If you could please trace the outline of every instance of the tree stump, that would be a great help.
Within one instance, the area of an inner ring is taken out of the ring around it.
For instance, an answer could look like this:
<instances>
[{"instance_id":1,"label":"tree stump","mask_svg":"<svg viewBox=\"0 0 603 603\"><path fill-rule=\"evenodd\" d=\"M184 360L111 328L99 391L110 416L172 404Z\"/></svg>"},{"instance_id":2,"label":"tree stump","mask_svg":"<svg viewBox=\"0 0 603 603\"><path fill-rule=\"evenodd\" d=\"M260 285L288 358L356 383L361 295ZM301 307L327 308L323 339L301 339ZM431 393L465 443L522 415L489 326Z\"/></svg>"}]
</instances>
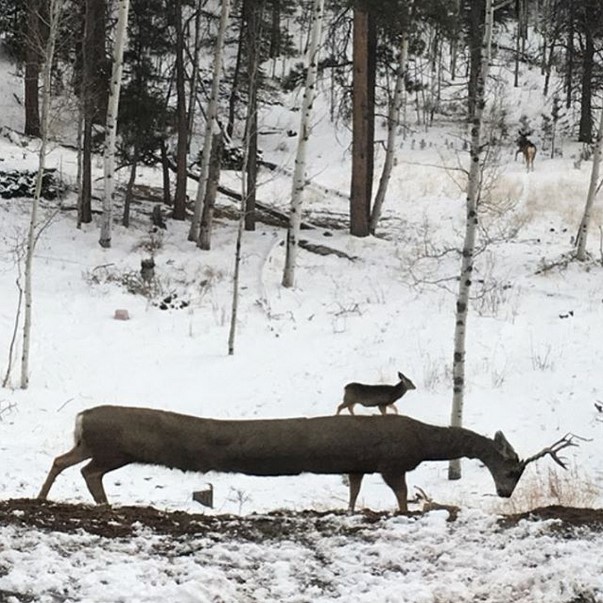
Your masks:
<instances>
[{"instance_id":1,"label":"tree stump","mask_svg":"<svg viewBox=\"0 0 603 603\"><path fill-rule=\"evenodd\" d=\"M155 276L154 272L155 264L154 260L151 256L151 258L141 260L141 268L140 272L141 274L141 278L146 282L150 282Z\"/></svg>"}]
</instances>

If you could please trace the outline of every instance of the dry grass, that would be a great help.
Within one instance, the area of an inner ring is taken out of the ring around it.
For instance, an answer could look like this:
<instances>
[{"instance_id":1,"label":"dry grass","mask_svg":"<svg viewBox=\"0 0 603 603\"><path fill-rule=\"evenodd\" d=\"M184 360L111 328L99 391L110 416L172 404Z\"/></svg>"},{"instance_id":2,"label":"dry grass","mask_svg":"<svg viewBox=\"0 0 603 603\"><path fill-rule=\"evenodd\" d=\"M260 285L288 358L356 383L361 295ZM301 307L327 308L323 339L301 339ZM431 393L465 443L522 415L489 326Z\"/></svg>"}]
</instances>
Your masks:
<instances>
[{"instance_id":1,"label":"dry grass","mask_svg":"<svg viewBox=\"0 0 603 603\"><path fill-rule=\"evenodd\" d=\"M545 469L536 467L530 469L530 472L522 477L511 499L499 504L499 511L505 513L523 513L541 507L556 505L571 507L589 508L595 504L601 491L594 481L574 464L566 471L550 467Z\"/></svg>"},{"instance_id":2,"label":"dry grass","mask_svg":"<svg viewBox=\"0 0 603 603\"><path fill-rule=\"evenodd\" d=\"M523 189L523 184L515 178L511 178L511 175L500 174L493 182L489 190L484 192L483 204L487 207L502 208L509 208L508 205L515 205L521 197Z\"/></svg>"},{"instance_id":3,"label":"dry grass","mask_svg":"<svg viewBox=\"0 0 603 603\"><path fill-rule=\"evenodd\" d=\"M562 178L548 183L542 183L537 187L533 187L527 195L525 209L529 214L541 216L547 212L554 211L562 218L563 222L569 225L577 223L581 218L586 198L586 189L588 181L584 183Z\"/></svg>"},{"instance_id":4,"label":"dry grass","mask_svg":"<svg viewBox=\"0 0 603 603\"><path fill-rule=\"evenodd\" d=\"M436 391L442 386L450 384L452 381L452 368L451 363L442 358L435 358L429 355L425 355L423 358L423 388L428 391L432 392Z\"/></svg>"},{"instance_id":5,"label":"dry grass","mask_svg":"<svg viewBox=\"0 0 603 603\"><path fill-rule=\"evenodd\" d=\"M524 181L518 179L516 174L501 174L494 184L489 194L492 204L504 204L506 199L521 200L520 211L524 220L532 223L536 218L551 212L557 214L567 226L577 225L583 214L590 174L585 170L571 170L567 172L559 173L555 178L545 181L533 179L526 187ZM596 204L593 210L593 224L597 226L603 222L603 210Z\"/></svg>"}]
</instances>

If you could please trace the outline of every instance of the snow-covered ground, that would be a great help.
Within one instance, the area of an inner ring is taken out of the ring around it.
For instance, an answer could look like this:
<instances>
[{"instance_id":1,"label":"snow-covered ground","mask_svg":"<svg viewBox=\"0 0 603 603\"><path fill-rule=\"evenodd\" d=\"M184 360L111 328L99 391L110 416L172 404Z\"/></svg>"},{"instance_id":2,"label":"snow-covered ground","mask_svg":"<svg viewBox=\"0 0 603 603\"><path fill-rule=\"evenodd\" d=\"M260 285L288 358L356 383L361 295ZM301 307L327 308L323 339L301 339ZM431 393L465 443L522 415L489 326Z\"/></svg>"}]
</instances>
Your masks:
<instances>
[{"instance_id":1,"label":"snow-covered ground","mask_svg":"<svg viewBox=\"0 0 603 603\"><path fill-rule=\"evenodd\" d=\"M458 160L466 161L458 124L425 131L416 126L401 143L385 210L383 238L352 239L344 230L304 230L304 237L358 257L356 261L300 251L295 289L280 287L284 259L283 230L263 225L244 235L241 296L235 355L227 356L227 347L236 224L219 218L210 252L201 252L186 241L187 225L170 222L155 256L157 278L164 292L154 300L129 293L114 280L139 269L141 259L148 257L150 204L139 205L132 228L115 227L112 249L98 247L98 223L75 228L75 212L44 204L49 223L38 243L34 268L34 318L30 389L18 390L18 362L8 388L0 390L0 491L4 499L36 496L54 456L70 448L75 414L85 408L106 403L153 407L213 418L261 418L334 414L346 382L393 383L400 369L418 385L397 404L404 414L442 426L449 421L451 397L450 372L458 255L448 251L461 245L465 211ZM502 531L495 522L497 513L521 511L545 504L600 506L603 477L603 425L593 403L603 399L603 291L600 261L539 271L569 251L585 200L591 164L574 165L579 147L561 139L564 156L549 160L540 152L534 173L527 174L510 146L504 149L483 222L491 242L480 256L469 322L465 426L487 436L500 429L524 458L571 432L589 440L566 451L567 473L547 459L530 466L509 502L497 498L489 472L475 461L463 461L463 480L449 483L446 463L424 463L408 477L411 494L418 485L438 502L462 506L458 521L448 524L440 511L416 520L397 516L362 529L360 537L317 537L305 543L286 539L262 543L206 538L183 541L142 531L136 538L110 540L83 534L57 534L0 525L0 592L15 592L32 601L277 601L538 602L603 601L602 536L583 532L566 539L550 534L550 524L525 522ZM205 513L262 513L276 509L344 509L348 490L341 476L263 478L219 474L197 475L151 467L129 466L105 477L106 492L114 505L151 505L160 509L202 512L190 493L209 481L215 488L215 509ZM17 305L15 252L28 226L30 200L0 200L0 367L4 376ZM308 174L315 184L346 194L349 186L349 133L335 133L323 111L310 145ZM283 130L260 139L267 159L290 166L295 142L285 131L297 127L298 114L272 107L262 121ZM8 133L0 139L1 168L35 168L37 146ZM50 498L73 503L92 503L78 469L69 469L57 479ZM291 185L287 175L264 171L258 198L286 210ZM377 476L365 478L358 506L394 511L396 499ZM328 212L345 214L348 201L316 187L306 193L310 219ZM56 146L48 160L70 179L76 173L74 152ZM162 310L153 302L175 292L187 308ZM588 246L596 261L600 259L598 210ZM6 108L3 124L19 127L17 110ZM113 320L115 309L128 309L130 321ZM237 176L225 172L222 183L236 189ZM158 184L158 175L145 171L141 183ZM360 520L338 517L343 526ZM1 101L11 105L6 86Z\"/></svg>"},{"instance_id":2,"label":"snow-covered ground","mask_svg":"<svg viewBox=\"0 0 603 603\"><path fill-rule=\"evenodd\" d=\"M358 603L472 603L479 600L494 603L527 602L534 603L600 601L603 594L600 553L603 535L586 532L556 533L556 521L523 521L513 527L501 529L493 516L478 510L465 510L453 524L446 521L446 512L433 512L420 518L394 517L368 524L359 517L324 516L319 530L309 525L302 539L286 533L265 538L234 538L217 531L192 538L175 538L140 529L134 537L108 539L84 533L43 533L10 527L2 529L0 556L0 591L32 594L32 600L47 603L58 601L105 602L275 602L286 601L300 603L339 601Z\"/></svg>"}]
</instances>

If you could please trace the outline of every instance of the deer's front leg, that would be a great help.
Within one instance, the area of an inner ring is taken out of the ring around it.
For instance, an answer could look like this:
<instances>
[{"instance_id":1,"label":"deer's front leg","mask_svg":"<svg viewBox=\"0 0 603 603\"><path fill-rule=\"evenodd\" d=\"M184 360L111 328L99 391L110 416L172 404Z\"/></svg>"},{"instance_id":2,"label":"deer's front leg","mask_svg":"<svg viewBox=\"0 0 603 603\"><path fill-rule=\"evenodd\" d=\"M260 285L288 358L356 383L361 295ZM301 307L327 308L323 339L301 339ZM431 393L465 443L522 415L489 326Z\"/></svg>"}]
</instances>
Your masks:
<instances>
[{"instance_id":1,"label":"deer's front leg","mask_svg":"<svg viewBox=\"0 0 603 603\"><path fill-rule=\"evenodd\" d=\"M381 473L382 477L387 485L392 489L396 497L399 507L400 512L408 512L407 497L407 489L405 473L397 474Z\"/></svg>"},{"instance_id":2,"label":"deer's front leg","mask_svg":"<svg viewBox=\"0 0 603 603\"><path fill-rule=\"evenodd\" d=\"M348 475L349 479L349 503L348 512L353 514L355 507L356 501L360 490L361 484L364 474L360 473L352 473Z\"/></svg>"}]
</instances>

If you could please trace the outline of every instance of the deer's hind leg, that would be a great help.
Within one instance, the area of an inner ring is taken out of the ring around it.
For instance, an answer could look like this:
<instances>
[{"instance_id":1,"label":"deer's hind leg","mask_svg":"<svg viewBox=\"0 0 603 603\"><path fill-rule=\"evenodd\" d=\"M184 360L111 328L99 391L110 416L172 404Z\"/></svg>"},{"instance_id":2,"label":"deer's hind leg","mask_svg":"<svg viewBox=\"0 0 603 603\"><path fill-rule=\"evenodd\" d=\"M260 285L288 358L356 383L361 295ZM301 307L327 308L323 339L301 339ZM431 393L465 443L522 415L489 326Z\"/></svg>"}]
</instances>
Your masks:
<instances>
[{"instance_id":1,"label":"deer's hind leg","mask_svg":"<svg viewBox=\"0 0 603 603\"><path fill-rule=\"evenodd\" d=\"M114 459L111 461L100 461L94 458L89 463L82 468L81 472L88 488L93 497L94 501L98 504L109 504L103 485L102 480L105 474L128 464L128 461L120 459Z\"/></svg>"},{"instance_id":2,"label":"deer's hind leg","mask_svg":"<svg viewBox=\"0 0 603 603\"><path fill-rule=\"evenodd\" d=\"M55 480L60 473L66 469L83 461L92 456L81 444L77 444L75 447L66 453L55 458L45 481L37 497L38 499L45 500Z\"/></svg>"},{"instance_id":3,"label":"deer's hind leg","mask_svg":"<svg viewBox=\"0 0 603 603\"><path fill-rule=\"evenodd\" d=\"M385 482L393 491L397 500L400 512L408 512L407 493L407 486L405 477L405 473L399 474L381 473L382 477Z\"/></svg>"}]
</instances>

